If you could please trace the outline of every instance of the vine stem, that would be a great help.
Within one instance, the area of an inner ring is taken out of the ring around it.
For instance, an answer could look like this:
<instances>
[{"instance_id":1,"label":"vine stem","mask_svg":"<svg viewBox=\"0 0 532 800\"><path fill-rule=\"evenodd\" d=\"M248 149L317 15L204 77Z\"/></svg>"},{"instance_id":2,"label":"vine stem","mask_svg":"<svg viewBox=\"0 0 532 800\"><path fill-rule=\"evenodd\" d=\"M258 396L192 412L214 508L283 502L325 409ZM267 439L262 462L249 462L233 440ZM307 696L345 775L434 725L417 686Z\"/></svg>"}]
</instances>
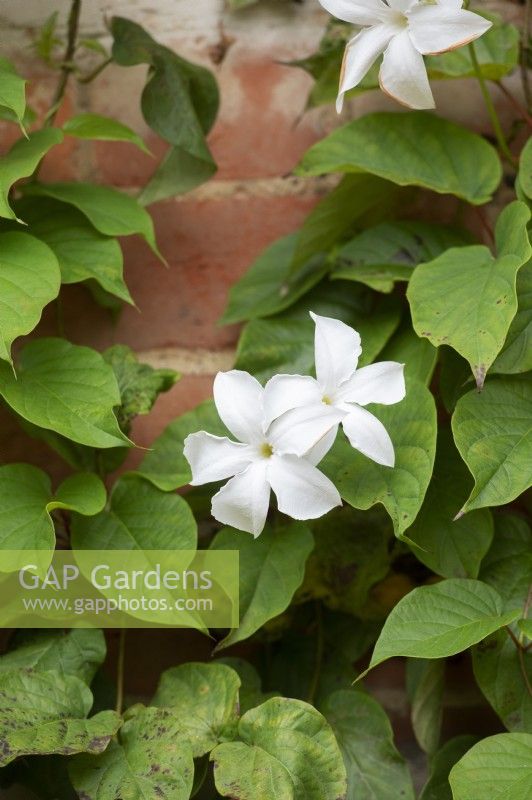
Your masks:
<instances>
[{"instance_id":1,"label":"vine stem","mask_svg":"<svg viewBox=\"0 0 532 800\"><path fill-rule=\"evenodd\" d=\"M324 641L323 618L321 603L317 600L315 605L316 611L316 643L315 664L308 694L308 703L314 704L319 684L324 651Z\"/></svg>"},{"instance_id":2,"label":"vine stem","mask_svg":"<svg viewBox=\"0 0 532 800\"><path fill-rule=\"evenodd\" d=\"M125 656L126 628L120 629L117 668L117 688L116 705L115 709L117 714L121 715L123 707L124 693L124 678Z\"/></svg>"},{"instance_id":3,"label":"vine stem","mask_svg":"<svg viewBox=\"0 0 532 800\"><path fill-rule=\"evenodd\" d=\"M60 69L60 76L52 102L51 106L47 114L43 126L48 127L52 125L63 100L68 83L70 75L74 71L73 58L76 47L81 9L81 0L72 0L67 25L67 43L65 52Z\"/></svg>"},{"instance_id":4,"label":"vine stem","mask_svg":"<svg viewBox=\"0 0 532 800\"><path fill-rule=\"evenodd\" d=\"M468 47L474 70L491 122L492 126L500 151L510 163L515 168L517 164L509 148L498 117L492 98L485 80L482 74L473 42Z\"/></svg>"},{"instance_id":5,"label":"vine stem","mask_svg":"<svg viewBox=\"0 0 532 800\"><path fill-rule=\"evenodd\" d=\"M504 95L509 102L524 121L531 130L532 128L532 117L525 108L505 86L501 81L495 81L495 84Z\"/></svg>"},{"instance_id":6,"label":"vine stem","mask_svg":"<svg viewBox=\"0 0 532 800\"><path fill-rule=\"evenodd\" d=\"M521 58L520 62L521 74L523 88L527 110L530 112L532 108L532 89L530 82L528 67L529 45L529 41L531 33L532 15L532 0L526 0L525 5L524 22L521 41Z\"/></svg>"}]
</instances>

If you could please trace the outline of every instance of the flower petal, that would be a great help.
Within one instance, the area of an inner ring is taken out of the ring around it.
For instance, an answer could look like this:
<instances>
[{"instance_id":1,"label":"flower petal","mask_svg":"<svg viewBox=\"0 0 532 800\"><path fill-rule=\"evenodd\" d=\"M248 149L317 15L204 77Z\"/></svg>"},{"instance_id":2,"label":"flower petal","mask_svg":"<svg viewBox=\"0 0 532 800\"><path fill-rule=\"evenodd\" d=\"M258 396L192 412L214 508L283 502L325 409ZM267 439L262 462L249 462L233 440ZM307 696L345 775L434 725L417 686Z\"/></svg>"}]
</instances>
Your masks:
<instances>
[{"instance_id":1,"label":"flower petal","mask_svg":"<svg viewBox=\"0 0 532 800\"><path fill-rule=\"evenodd\" d=\"M352 446L374 461L385 466L394 467L395 457L393 445L388 433L380 421L373 415L365 409L354 405L351 411L343 421L343 429Z\"/></svg>"},{"instance_id":2,"label":"flower petal","mask_svg":"<svg viewBox=\"0 0 532 800\"><path fill-rule=\"evenodd\" d=\"M291 517L299 520L314 519L322 516L333 508L341 504L341 498L334 484L314 466L304 459L293 456L274 456L269 460L268 469L268 478L270 485L277 497L279 510Z\"/></svg>"},{"instance_id":3,"label":"flower petal","mask_svg":"<svg viewBox=\"0 0 532 800\"><path fill-rule=\"evenodd\" d=\"M321 403L322 395L319 384L314 378L307 376L281 374L273 377L268 381L264 389L263 400L264 423L267 428L275 419L291 409L311 404Z\"/></svg>"},{"instance_id":4,"label":"flower petal","mask_svg":"<svg viewBox=\"0 0 532 800\"><path fill-rule=\"evenodd\" d=\"M267 440L274 446L274 452L281 454L292 454L298 456L303 456L312 448L334 427L338 425L345 415L345 410L320 402L290 410L274 421L267 432Z\"/></svg>"},{"instance_id":5,"label":"flower petal","mask_svg":"<svg viewBox=\"0 0 532 800\"><path fill-rule=\"evenodd\" d=\"M228 481L212 499L212 516L223 524L229 525L237 529L251 533L256 537L261 533L264 527L269 506L270 488L266 478L266 466L269 460L265 459L249 465L246 470Z\"/></svg>"},{"instance_id":6,"label":"flower petal","mask_svg":"<svg viewBox=\"0 0 532 800\"><path fill-rule=\"evenodd\" d=\"M258 381L248 373L240 370L232 370L227 372L219 372L215 378L213 390L215 404L221 419L232 434L240 441L246 443L256 443L263 440L262 421L262 401L263 389Z\"/></svg>"},{"instance_id":7,"label":"flower petal","mask_svg":"<svg viewBox=\"0 0 532 800\"><path fill-rule=\"evenodd\" d=\"M459 8L453 8L449 3L434 5L428 5L418 4L411 9L408 14L410 38L415 48L424 55L442 53L462 46L476 39L485 33L493 25L490 21L475 13Z\"/></svg>"},{"instance_id":8,"label":"flower petal","mask_svg":"<svg viewBox=\"0 0 532 800\"><path fill-rule=\"evenodd\" d=\"M397 362L387 361L372 364L357 370L353 376L341 387L339 394L343 402L353 402L364 407L369 403L378 403L388 405L397 403L404 399L406 393L404 375L404 365Z\"/></svg>"},{"instance_id":9,"label":"flower petal","mask_svg":"<svg viewBox=\"0 0 532 800\"><path fill-rule=\"evenodd\" d=\"M338 430L338 426L334 426L321 440L320 439L314 447L305 454L305 460L315 466L319 464L335 443Z\"/></svg>"},{"instance_id":10,"label":"flower petal","mask_svg":"<svg viewBox=\"0 0 532 800\"><path fill-rule=\"evenodd\" d=\"M417 2L417 0L388 0L388 3L391 8L398 11L403 12L407 11L413 4Z\"/></svg>"},{"instance_id":11,"label":"flower petal","mask_svg":"<svg viewBox=\"0 0 532 800\"><path fill-rule=\"evenodd\" d=\"M360 335L355 330L339 320L321 316L309 312L315 323L315 361L317 378L324 393L334 393L343 382L352 376L356 369L359 357L362 351Z\"/></svg>"},{"instance_id":12,"label":"flower petal","mask_svg":"<svg viewBox=\"0 0 532 800\"><path fill-rule=\"evenodd\" d=\"M248 445L234 442L225 437L220 437L201 431L187 436L184 443L184 454L191 467L192 473L191 485L195 486L226 479L243 471L249 464L252 459L252 450Z\"/></svg>"},{"instance_id":13,"label":"flower petal","mask_svg":"<svg viewBox=\"0 0 532 800\"><path fill-rule=\"evenodd\" d=\"M345 93L359 84L379 56L384 51L393 35L397 32L397 28L392 24L379 24L361 31L346 45L340 75L338 96L336 104L337 113L341 113Z\"/></svg>"},{"instance_id":14,"label":"flower petal","mask_svg":"<svg viewBox=\"0 0 532 800\"><path fill-rule=\"evenodd\" d=\"M386 4L378 0L318 0L324 9L337 18L356 25L365 26L377 24L389 15L389 9Z\"/></svg>"},{"instance_id":15,"label":"flower petal","mask_svg":"<svg viewBox=\"0 0 532 800\"><path fill-rule=\"evenodd\" d=\"M379 80L382 90L397 101L411 108L418 109L434 108L435 106L423 59L412 43L410 36L407 30L393 37L385 52L379 75Z\"/></svg>"}]
</instances>

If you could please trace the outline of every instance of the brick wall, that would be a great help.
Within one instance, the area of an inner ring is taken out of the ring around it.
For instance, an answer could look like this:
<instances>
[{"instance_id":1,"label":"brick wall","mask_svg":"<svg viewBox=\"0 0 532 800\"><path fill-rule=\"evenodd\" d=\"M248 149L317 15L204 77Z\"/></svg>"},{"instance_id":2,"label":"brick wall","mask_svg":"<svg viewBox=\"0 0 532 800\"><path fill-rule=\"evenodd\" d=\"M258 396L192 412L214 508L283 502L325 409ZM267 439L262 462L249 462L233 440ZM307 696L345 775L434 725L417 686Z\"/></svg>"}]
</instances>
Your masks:
<instances>
[{"instance_id":1,"label":"brick wall","mask_svg":"<svg viewBox=\"0 0 532 800\"><path fill-rule=\"evenodd\" d=\"M72 341L103 348L117 341L134 347L142 360L178 369L184 376L169 394L161 396L151 416L137 419L132 438L145 448L171 419L211 394L212 374L231 365L238 328L216 326L230 287L268 243L297 228L327 187L323 181L291 177L290 171L307 148L339 123L333 108L326 107L303 114L310 78L300 70L284 66L282 62L312 53L320 40L327 17L316 0L273 0L230 15L221 0L83 0L82 35L96 37L109 44L104 19L114 14L132 18L147 28L154 37L186 57L209 67L216 75L221 91L221 111L209 141L220 168L215 179L188 195L151 206L160 247L170 266L166 270L139 240L124 240L126 279L139 310L126 306L116 324L90 301L82 287L68 287L65 308L65 333ZM145 182L157 162L125 144L78 142L69 138L48 157L40 175L45 180L79 179L103 182L134 193ZM90 111L116 116L141 134L158 159L165 148L145 125L138 106L146 71L144 67L124 68L110 66L90 86L71 85L57 121L75 112ZM29 46L33 31L54 9L60 9L63 29L69 0L0 0L1 52L13 59L32 82L31 101L36 110L47 109L57 76L34 59ZM472 81L434 86L439 112L481 130L488 125L478 90ZM3 460L26 458L60 473L61 467L38 447L28 454L15 424L3 420ZM379 93L372 93L348 103L342 120L373 110L398 107ZM519 7L508 1L483 4L515 15ZM55 319L47 312L40 330L55 334ZM16 134L11 128L3 131L1 147L5 148ZM500 96L502 117L509 112ZM133 464L142 451L131 454Z\"/></svg>"}]
</instances>

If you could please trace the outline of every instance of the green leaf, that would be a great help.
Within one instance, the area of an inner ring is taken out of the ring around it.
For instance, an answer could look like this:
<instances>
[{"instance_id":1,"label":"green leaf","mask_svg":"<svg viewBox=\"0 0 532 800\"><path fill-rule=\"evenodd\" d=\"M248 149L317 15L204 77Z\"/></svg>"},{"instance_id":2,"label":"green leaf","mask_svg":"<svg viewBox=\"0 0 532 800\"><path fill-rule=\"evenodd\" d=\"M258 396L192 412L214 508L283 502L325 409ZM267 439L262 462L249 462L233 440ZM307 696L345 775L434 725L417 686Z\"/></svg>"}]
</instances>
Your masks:
<instances>
[{"instance_id":1,"label":"green leaf","mask_svg":"<svg viewBox=\"0 0 532 800\"><path fill-rule=\"evenodd\" d=\"M488 202L501 181L501 165L495 149L479 136L453 123L426 112L411 112L407 114L382 112L367 115L341 127L316 144L306 153L297 169L299 175L314 175L330 172L367 172L402 186L415 185L443 194L452 194L473 204L478 205Z\"/></svg>"},{"instance_id":2,"label":"green leaf","mask_svg":"<svg viewBox=\"0 0 532 800\"><path fill-rule=\"evenodd\" d=\"M519 630L527 639L532 640L532 619L522 619L517 622Z\"/></svg>"},{"instance_id":3,"label":"green leaf","mask_svg":"<svg viewBox=\"0 0 532 800\"><path fill-rule=\"evenodd\" d=\"M52 250L37 239L25 233L7 232L0 235L0 358L11 362L11 345L17 337L31 332L40 320L43 308L58 295L60 287L60 275L58 262Z\"/></svg>"},{"instance_id":4,"label":"green leaf","mask_svg":"<svg viewBox=\"0 0 532 800\"><path fill-rule=\"evenodd\" d=\"M473 667L476 680L482 692L505 726L510 731L526 732L532 730L532 697L527 686L532 683L532 653L523 651L520 653L505 629L495 633L473 649Z\"/></svg>"},{"instance_id":5,"label":"green leaf","mask_svg":"<svg viewBox=\"0 0 532 800\"><path fill-rule=\"evenodd\" d=\"M238 736L241 741L224 743L215 748L210 757L214 764L214 778L217 789L223 797L238 797L242 800L261 800L265 797L274 797L280 800L335 800L346 795L346 775L341 754L331 729L322 715L311 706L299 700L275 697L245 713L238 724Z\"/></svg>"},{"instance_id":6,"label":"green leaf","mask_svg":"<svg viewBox=\"0 0 532 800\"><path fill-rule=\"evenodd\" d=\"M166 156L141 194L141 202L146 204L188 191L210 178L216 172L216 166L205 139L215 120L219 104L219 95L216 82L212 74L205 68L187 61L156 42L140 26L128 19L113 17L111 24L111 30L114 40L112 54L114 62L124 66L145 63L150 65L149 79L144 89L141 100L142 113L147 123L159 136L172 145Z\"/></svg>"},{"instance_id":7,"label":"green leaf","mask_svg":"<svg viewBox=\"0 0 532 800\"><path fill-rule=\"evenodd\" d=\"M187 412L171 422L157 439L152 443L151 448L143 460L138 470L141 475L160 489L167 491L172 491L189 483L192 478L189 465L183 454L184 440L191 433L203 430L218 436L226 436L230 434L221 422L212 399L202 403L191 411Z\"/></svg>"},{"instance_id":8,"label":"green leaf","mask_svg":"<svg viewBox=\"0 0 532 800\"><path fill-rule=\"evenodd\" d=\"M23 418L36 425L56 432L82 444L102 448L129 445L129 441L119 428L112 409L121 402L117 384L112 370L98 353L90 348L73 345L60 338L41 338L26 345L20 352L16 378L9 365L0 363L0 393L8 404Z\"/></svg>"},{"instance_id":9,"label":"green leaf","mask_svg":"<svg viewBox=\"0 0 532 800\"><path fill-rule=\"evenodd\" d=\"M50 197L56 200L73 206L81 212L99 232L107 236L126 236L136 234L141 235L155 254L162 259L157 247L152 219L148 213L135 198L108 186L78 182L72 183L32 183L24 186L24 194L28 196L39 196Z\"/></svg>"},{"instance_id":10,"label":"green leaf","mask_svg":"<svg viewBox=\"0 0 532 800\"><path fill-rule=\"evenodd\" d=\"M400 536L412 524L420 509L432 474L436 444L436 412L434 399L426 387L417 381L408 380L406 398L400 403L390 406L379 406L371 409L385 426L392 439L395 451L395 468L388 468L377 464L353 449L343 435L339 436L333 448L323 461L320 467L335 484L343 498L352 506L364 510L381 502L391 517L394 525L395 535Z\"/></svg>"},{"instance_id":11,"label":"green leaf","mask_svg":"<svg viewBox=\"0 0 532 800\"><path fill-rule=\"evenodd\" d=\"M109 800L113 798L129 798L137 800L141 798L159 798L163 800L188 800L193 785L194 767L190 745L182 738L179 716L169 710L135 706L128 711L118 739L112 742L105 752L98 756L78 756L71 760L69 767L70 777L79 797L85 800Z\"/></svg>"},{"instance_id":12,"label":"green leaf","mask_svg":"<svg viewBox=\"0 0 532 800\"><path fill-rule=\"evenodd\" d=\"M0 161L0 217L17 220L16 215L10 206L9 195L11 188L19 179L31 176L39 164L44 155L55 145L62 141L63 135L59 129L53 128L47 128L33 133L26 139L19 139Z\"/></svg>"},{"instance_id":13,"label":"green leaf","mask_svg":"<svg viewBox=\"0 0 532 800\"><path fill-rule=\"evenodd\" d=\"M0 657L0 672L31 669L35 672L45 672L54 670L63 676L72 675L89 684L105 659L106 653L106 645L103 631L96 629L73 629L68 631L44 630L18 631L13 648Z\"/></svg>"},{"instance_id":14,"label":"green leaf","mask_svg":"<svg viewBox=\"0 0 532 800\"><path fill-rule=\"evenodd\" d=\"M504 209L497 222L496 233L498 257L494 258L487 247L479 245L450 249L435 260L417 267L409 284L407 295L412 313L413 325L418 335L426 337L436 346L448 343L469 362L479 388L483 386L486 373L503 347L511 323L517 311L516 277L519 269L532 255L526 227L531 213L525 204L517 200Z\"/></svg>"},{"instance_id":15,"label":"green leaf","mask_svg":"<svg viewBox=\"0 0 532 800\"><path fill-rule=\"evenodd\" d=\"M379 355L381 360L388 360L397 361L405 365L404 372L407 380L417 380L429 387L438 359L438 349L434 348L426 339L420 338L416 335L409 322L402 324L398 331L393 335Z\"/></svg>"},{"instance_id":16,"label":"green leaf","mask_svg":"<svg viewBox=\"0 0 532 800\"><path fill-rule=\"evenodd\" d=\"M432 758L430 764L430 774L427 782L423 788L419 800L453 800L448 778L450 770L455 764L477 741L476 737L469 735L462 735L454 738L445 743L439 751Z\"/></svg>"},{"instance_id":17,"label":"green leaf","mask_svg":"<svg viewBox=\"0 0 532 800\"><path fill-rule=\"evenodd\" d=\"M52 753L67 755L81 752L98 753L103 751L122 723L120 718L114 711L104 711L89 719L85 719L92 705L92 695L85 683L73 676L52 671L35 673L31 671L19 669L15 671L0 672L0 768L17 758L26 755L42 755Z\"/></svg>"},{"instance_id":18,"label":"green leaf","mask_svg":"<svg viewBox=\"0 0 532 800\"><path fill-rule=\"evenodd\" d=\"M449 778L454 800L484 800L488 797L494 800L529 800L532 790L532 735L527 733L503 733L484 739L472 747L451 770Z\"/></svg>"},{"instance_id":19,"label":"green leaf","mask_svg":"<svg viewBox=\"0 0 532 800\"><path fill-rule=\"evenodd\" d=\"M407 222L385 222L364 231L346 244L335 255L331 277L335 279L353 280L364 284L378 291L391 292L395 282L409 282L415 267L422 262L429 261L435 258L448 248L463 245L472 238L464 232L442 225L409 221Z\"/></svg>"},{"instance_id":20,"label":"green leaf","mask_svg":"<svg viewBox=\"0 0 532 800\"><path fill-rule=\"evenodd\" d=\"M532 370L532 262L528 262L518 271L516 286L518 306L516 314L512 321L503 347L492 367L492 373L510 374L526 372Z\"/></svg>"},{"instance_id":21,"label":"green leaf","mask_svg":"<svg viewBox=\"0 0 532 800\"><path fill-rule=\"evenodd\" d=\"M266 797L274 797L278 800L336 800L345 796L346 786L345 770L340 752L332 731L324 718L312 706L295 699L273 698L244 714L238 724L239 741L220 744L211 753L217 790L224 797L237 797L243 800L261 800Z\"/></svg>"},{"instance_id":22,"label":"green leaf","mask_svg":"<svg viewBox=\"0 0 532 800\"><path fill-rule=\"evenodd\" d=\"M411 777L406 763L394 745L392 727L383 709L371 696L349 689L335 692L328 698L322 710L332 728L341 751L347 772L348 787L346 800L395 800L399 797L403 800L414 800L414 792Z\"/></svg>"},{"instance_id":23,"label":"green leaf","mask_svg":"<svg viewBox=\"0 0 532 800\"><path fill-rule=\"evenodd\" d=\"M67 120L62 129L64 133L77 138L85 139L109 141L121 141L130 142L146 153L151 154L141 137L126 125L112 118L92 113L81 113Z\"/></svg>"},{"instance_id":24,"label":"green leaf","mask_svg":"<svg viewBox=\"0 0 532 800\"><path fill-rule=\"evenodd\" d=\"M10 110L14 115L18 122L22 125L26 107L25 90L25 85L26 81L17 74L12 64L6 58L0 58L0 106Z\"/></svg>"},{"instance_id":25,"label":"green leaf","mask_svg":"<svg viewBox=\"0 0 532 800\"><path fill-rule=\"evenodd\" d=\"M523 191L527 198L532 199L532 137L529 137L521 153L520 159L518 179L521 190Z\"/></svg>"},{"instance_id":26,"label":"green leaf","mask_svg":"<svg viewBox=\"0 0 532 800\"><path fill-rule=\"evenodd\" d=\"M367 290L339 280L333 284L321 283L304 296L290 309L272 319L251 321L244 329L238 345L236 367L254 374L262 382L279 373L311 374L314 370L314 325L309 315L309 311L339 319L356 328L361 335L363 351L360 363L364 365L372 362L381 350L399 324L401 310L396 298L376 297Z\"/></svg>"},{"instance_id":27,"label":"green leaf","mask_svg":"<svg viewBox=\"0 0 532 800\"><path fill-rule=\"evenodd\" d=\"M107 292L125 302L134 304L123 277L123 260L121 248L117 240L103 235L96 230L82 213L73 207L45 198L31 198L27 197L15 205L17 212L28 223L30 232L48 245L55 255L59 263L62 283L70 284L93 279Z\"/></svg>"},{"instance_id":28,"label":"green leaf","mask_svg":"<svg viewBox=\"0 0 532 800\"><path fill-rule=\"evenodd\" d=\"M334 511L323 518L312 523L315 546L307 562L305 580L298 595L300 599L314 598L322 600L328 608L356 615L361 615L368 601L371 588L386 576L390 568L390 541L393 537L389 521L381 510L368 513L358 512L348 506Z\"/></svg>"},{"instance_id":29,"label":"green leaf","mask_svg":"<svg viewBox=\"0 0 532 800\"><path fill-rule=\"evenodd\" d=\"M91 515L96 514L104 507L106 499L105 488L99 478L91 474L81 474L72 476L59 486L54 497L49 476L37 467L25 464L0 465L0 550L46 550L53 551L55 544L55 531L51 513L56 508L75 510L79 513Z\"/></svg>"},{"instance_id":30,"label":"green leaf","mask_svg":"<svg viewBox=\"0 0 532 800\"><path fill-rule=\"evenodd\" d=\"M297 279L299 270L305 267L309 259L318 254L326 253L340 240L344 239L356 230L379 221L397 205L398 191L392 184L380 178L366 174L345 175L338 186L321 200L308 216L299 232L290 273Z\"/></svg>"},{"instance_id":31,"label":"green leaf","mask_svg":"<svg viewBox=\"0 0 532 800\"><path fill-rule=\"evenodd\" d=\"M495 527L495 535L491 546L482 563L482 571L492 567L507 558L520 558L532 549L532 530L526 520L515 514L503 511L494 515Z\"/></svg>"},{"instance_id":32,"label":"green leaf","mask_svg":"<svg viewBox=\"0 0 532 800\"><path fill-rule=\"evenodd\" d=\"M292 305L323 278L328 268L322 258L311 258L292 279L290 272L297 240L297 234L291 234L278 240L264 250L240 280L230 288L228 304L221 321L224 325L277 314Z\"/></svg>"},{"instance_id":33,"label":"green leaf","mask_svg":"<svg viewBox=\"0 0 532 800\"><path fill-rule=\"evenodd\" d=\"M240 678L236 672L224 664L216 663L207 664L189 662L167 670L162 675L152 705L174 710L179 717L182 737L190 744L195 758L207 753L219 742L233 737L238 717L238 693L240 685Z\"/></svg>"},{"instance_id":34,"label":"green leaf","mask_svg":"<svg viewBox=\"0 0 532 800\"><path fill-rule=\"evenodd\" d=\"M475 481L475 486L461 511L465 512L484 507L501 505L511 502L532 484L532 381L530 375L494 379L488 383L480 394L475 391L469 392L458 401L452 420L452 425L455 442Z\"/></svg>"},{"instance_id":35,"label":"green leaf","mask_svg":"<svg viewBox=\"0 0 532 800\"><path fill-rule=\"evenodd\" d=\"M72 545L74 549L99 550L195 550L197 542L197 527L189 507L183 498L174 494L166 494L142 479L133 475L125 475L115 484L111 493L109 509L93 517L90 524L82 517L74 516L72 528Z\"/></svg>"},{"instance_id":36,"label":"green leaf","mask_svg":"<svg viewBox=\"0 0 532 800\"><path fill-rule=\"evenodd\" d=\"M269 524L257 540L231 528L224 528L216 536L211 545L212 550L237 550L239 554L240 586L240 626L228 634L217 647L221 649L248 638L268 621L282 613L288 606L295 592L303 580L306 560L313 548L313 538L309 528L299 522L273 529Z\"/></svg>"},{"instance_id":37,"label":"green leaf","mask_svg":"<svg viewBox=\"0 0 532 800\"><path fill-rule=\"evenodd\" d=\"M179 377L178 373L169 369L155 369L146 364L139 363L132 349L124 345L114 345L106 350L103 354L104 360L112 367L118 383L121 399L121 403L117 415L120 426L123 431L128 432L132 421L136 416L148 414L155 403L159 394L170 390Z\"/></svg>"},{"instance_id":38,"label":"green leaf","mask_svg":"<svg viewBox=\"0 0 532 800\"><path fill-rule=\"evenodd\" d=\"M433 754L437 751L440 739L443 709L442 705L445 682L445 660L408 659L406 669L406 681L408 697L411 707L411 721L416 739L421 749L429 755Z\"/></svg>"},{"instance_id":39,"label":"green leaf","mask_svg":"<svg viewBox=\"0 0 532 800\"><path fill-rule=\"evenodd\" d=\"M395 607L387 618L372 655L369 670L391 657L400 656L433 659L454 655L477 643L519 616L519 611L504 612L502 599L494 589L480 581L465 579L448 579L434 585L418 587L405 596Z\"/></svg>"},{"instance_id":40,"label":"green leaf","mask_svg":"<svg viewBox=\"0 0 532 800\"><path fill-rule=\"evenodd\" d=\"M471 489L472 479L464 463L460 458L448 429L439 428L437 451L434 474L418 517L408 532L408 539L417 546L413 550L417 558L436 573L447 578L474 578L478 576L481 561L489 549L493 536L493 522L490 510L480 509L453 522L456 513Z\"/></svg>"},{"instance_id":41,"label":"green leaf","mask_svg":"<svg viewBox=\"0 0 532 800\"><path fill-rule=\"evenodd\" d=\"M61 40L56 34L59 13L55 11L47 18L40 28L37 38L34 40L33 45L38 56L49 66L55 67L52 57L55 47L61 44Z\"/></svg>"}]
</instances>

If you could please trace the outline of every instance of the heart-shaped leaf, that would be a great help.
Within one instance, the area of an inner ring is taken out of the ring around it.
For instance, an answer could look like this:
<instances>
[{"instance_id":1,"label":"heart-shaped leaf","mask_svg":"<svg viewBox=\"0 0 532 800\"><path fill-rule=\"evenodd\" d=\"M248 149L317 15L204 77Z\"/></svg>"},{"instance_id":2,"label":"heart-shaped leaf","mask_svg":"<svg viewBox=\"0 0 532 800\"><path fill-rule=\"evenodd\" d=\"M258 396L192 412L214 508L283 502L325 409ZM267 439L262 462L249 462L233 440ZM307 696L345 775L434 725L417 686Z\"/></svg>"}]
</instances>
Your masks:
<instances>
[{"instance_id":1,"label":"heart-shaped leaf","mask_svg":"<svg viewBox=\"0 0 532 800\"><path fill-rule=\"evenodd\" d=\"M25 85L26 81L17 74L11 62L4 58L0 58L0 106L12 112L16 120L22 125L26 107L25 90Z\"/></svg>"},{"instance_id":2,"label":"heart-shaped leaf","mask_svg":"<svg viewBox=\"0 0 532 800\"><path fill-rule=\"evenodd\" d=\"M449 779L452 790L453 800L486 800L487 796L495 800L529 800L532 789L532 735L527 733L503 733L483 739L471 748L450 771Z\"/></svg>"},{"instance_id":3,"label":"heart-shaped leaf","mask_svg":"<svg viewBox=\"0 0 532 800\"><path fill-rule=\"evenodd\" d=\"M518 609L504 613L503 601L495 590L481 581L465 579L448 579L434 585L418 587L405 596L394 608L387 619L374 649L369 669L394 656L406 656L431 659L442 658L461 652L516 619L520 613Z\"/></svg>"},{"instance_id":4,"label":"heart-shaped leaf","mask_svg":"<svg viewBox=\"0 0 532 800\"><path fill-rule=\"evenodd\" d=\"M101 355L90 348L73 345L61 338L41 338L26 345L19 354L16 377L8 365L0 363L0 393L8 404L22 417L37 426L54 431L76 442L94 447L103 448L130 445L130 441L120 430L112 409L120 404L120 396L115 376L110 366L106 364Z\"/></svg>"},{"instance_id":5,"label":"heart-shaped leaf","mask_svg":"<svg viewBox=\"0 0 532 800\"><path fill-rule=\"evenodd\" d=\"M470 391L458 401L452 420L452 426L455 442L475 481L475 485L462 510L466 512L470 510L509 503L532 485L532 379L529 375L493 379L487 384L481 393Z\"/></svg>"},{"instance_id":6,"label":"heart-shaped leaf","mask_svg":"<svg viewBox=\"0 0 532 800\"><path fill-rule=\"evenodd\" d=\"M261 800L265 797L274 797L280 800L335 800L346 795L346 774L341 754L330 726L318 711L306 703L295 699L273 698L243 715L238 724L238 741L220 744L211 753L217 790L224 797L238 797L244 800Z\"/></svg>"},{"instance_id":7,"label":"heart-shaped leaf","mask_svg":"<svg viewBox=\"0 0 532 800\"><path fill-rule=\"evenodd\" d=\"M94 474L78 474L66 479L59 487L54 495L48 475L39 469L28 464L0 465L0 550L49 550L52 554L55 544L55 529L50 513L55 508L74 510L81 514L95 515L104 507L106 500L106 491L100 479Z\"/></svg>"},{"instance_id":8,"label":"heart-shaped leaf","mask_svg":"<svg viewBox=\"0 0 532 800\"><path fill-rule=\"evenodd\" d=\"M315 145L306 153L297 169L299 175L317 175L329 172L367 172L402 186L415 185L443 194L453 194L473 204L487 203L499 184L502 176L501 164L494 148L478 135L449 121L425 112L411 112L407 114L382 112L366 115L337 129Z\"/></svg>"},{"instance_id":9,"label":"heart-shaped leaf","mask_svg":"<svg viewBox=\"0 0 532 800\"><path fill-rule=\"evenodd\" d=\"M498 257L494 258L487 247L477 245L460 248L452 248L433 261L418 266L412 276L407 293L412 313L413 326L419 336L427 337L435 346L449 344L469 362L479 388L483 386L486 373L503 347L512 321L517 311L516 275L518 271L532 254L527 231L530 212L527 206L518 200L505 208L498 220L496 231Z\"/></svg>"},{"instance_id":10,"label":"heart-shaped leaf","mask_svg":"<svg viewBox=\"0 0 532 800\"><path fill-rule=\"evenodd\" d=\"M78 756L71 760L69 767L70 777L79 797L85 800L108 800L112 798L158 798L162 800L188 800L192 789L194 773L194 765L190 747L181 734L180 721L178 715L169 710L135 706L128 711L117 740L112 742L105 752L98 756Z\"/></svg>"},{"instance_id":11,"label":"heart-shaped leaf","mask_svg":"<svg viewBox=\"0 0 532 800\"><path fill-rule=\"evenodd\" d=\"M158 688L152 702L154 706L174 710L180 720L181 731L186 741L190 743L195 758L209 752L218 742L233 738L238 716L238 693L240 685L240 678L234 670L224 664L216 663L207 664L190 662L167 670L161 676Z\"/></svg>"},{"instance_id":12,"label":"heart-shaped leaf","mask_svg":"<svg viewBox=\"0 0 532 800\"><path fill-rule=\"evenodd\" d=\"M71 755L79 752L100 753L106 748L111 738L117 731L121 723L120 717L113 711L104 711L89 719L85 719L93 703L92 694L84 682L71 675L62 675L56 671L36 672L18 669L14 671L0 672L0 767L5 766L19 756L53 754Z\"/></svg>"}]
</instances>

